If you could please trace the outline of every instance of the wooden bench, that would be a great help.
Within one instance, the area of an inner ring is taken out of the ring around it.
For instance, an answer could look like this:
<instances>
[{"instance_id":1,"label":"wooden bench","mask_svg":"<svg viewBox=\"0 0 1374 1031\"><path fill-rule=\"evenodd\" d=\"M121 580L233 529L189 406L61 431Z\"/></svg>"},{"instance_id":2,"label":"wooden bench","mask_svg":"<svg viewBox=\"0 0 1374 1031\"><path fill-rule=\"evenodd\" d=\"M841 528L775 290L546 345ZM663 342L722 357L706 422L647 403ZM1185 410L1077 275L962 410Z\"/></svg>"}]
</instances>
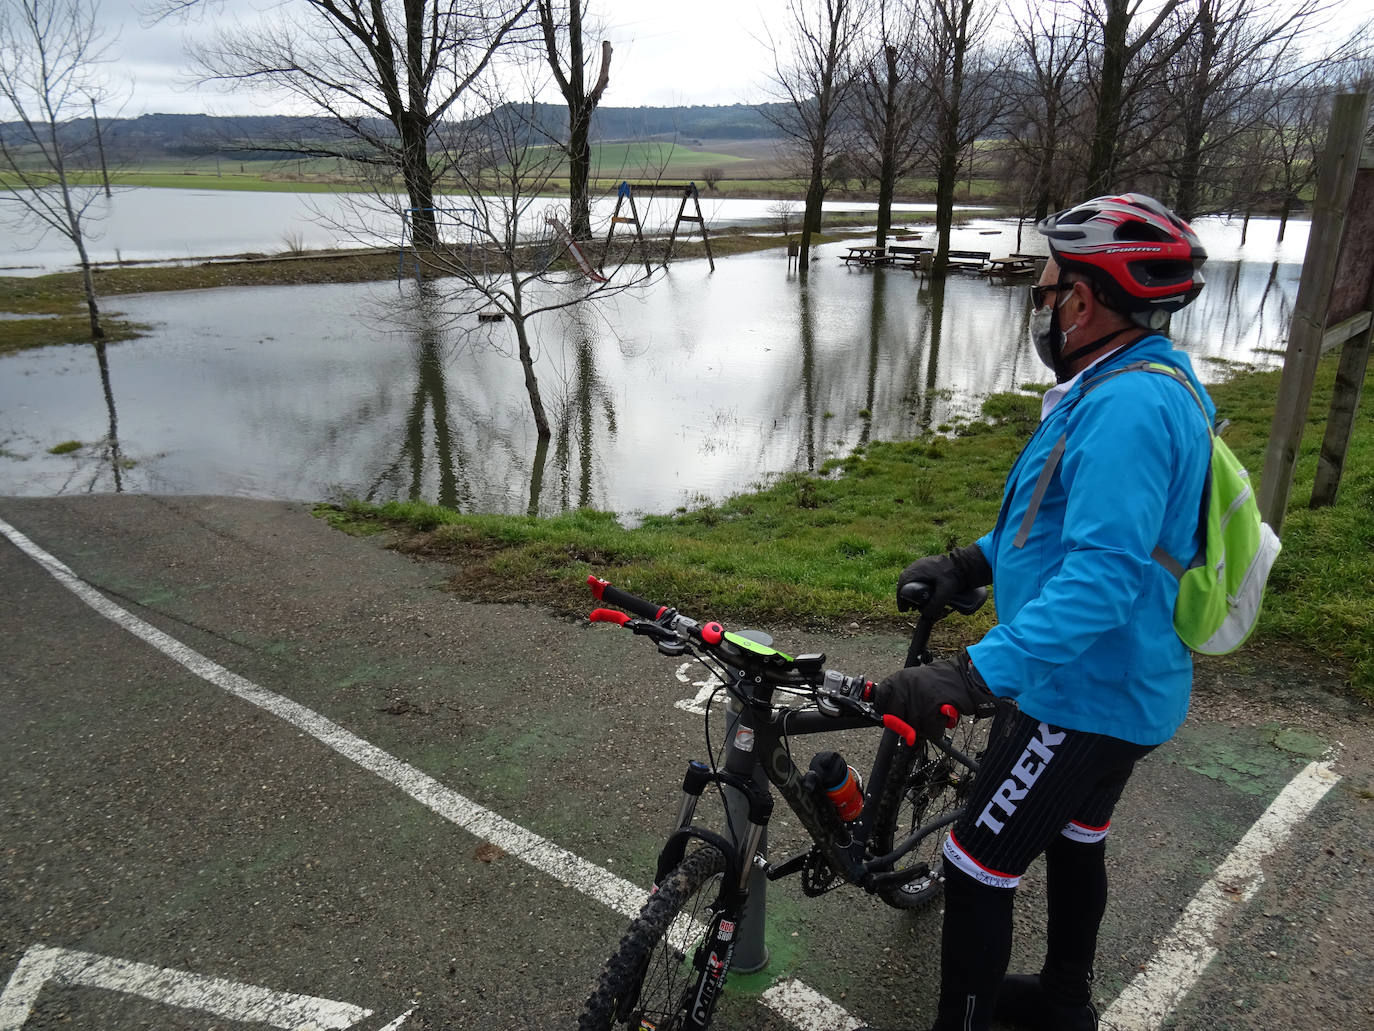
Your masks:
<instances>
[{"instance_id":1,"label":"wooden bench","mask_svg":"<svg viewBox=\"0 0 1374 1031\"><path fill-rule=\"evenodd\" d=\"M991 252L985 251L961 250L949 250L948 255L948 268L955 269L981 271L991 259Z\"/></svg>"},{"instance_id":2,"label":"wooden bench","mask_svg":"<svg viewBox=\"0 0 1374 1031\"><path fill-rule=\"evenodd\" d=\"M918 262L919 256L923 254L932 254L934 249L929 247L893 245L887 249L893 265L906 269L916 269Z\"/></svg>"}]
</instances>

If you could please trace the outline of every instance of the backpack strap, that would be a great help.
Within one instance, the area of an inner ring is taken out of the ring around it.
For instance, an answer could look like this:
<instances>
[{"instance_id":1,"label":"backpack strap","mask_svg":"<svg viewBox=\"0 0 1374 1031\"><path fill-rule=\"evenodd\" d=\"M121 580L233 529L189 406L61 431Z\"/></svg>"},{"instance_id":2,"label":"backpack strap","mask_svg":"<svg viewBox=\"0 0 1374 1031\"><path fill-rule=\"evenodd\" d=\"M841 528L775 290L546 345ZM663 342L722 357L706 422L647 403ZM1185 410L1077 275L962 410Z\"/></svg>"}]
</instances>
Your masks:
<instances>
[{"instance_id":1,"label":"backpack strap","mask_svg":"<svg viewBox=\"0 0 1374 1031\"><path fill-rule=\"evenodd\" d=\"M1213 429L1202 400L1186 375L1172 365L1160 362L1138 361L1095 377L1086 382L1072 405L1076 405L1091 392L1117 376L1128 372L1145 371L1166 375L1183 385L1197 404L1203 416L1210 440ZM1047 458L1039 476L1013 542L1015 549L1024 547L1054 473L1066 449L1067 435L1062 432ZM1187 568L1161 547L1156 546L1150 556L1177 579L1182 577ZM1202 503L1205 511L1206 495L1205 490Z\"/></svg>"}]
</instances>

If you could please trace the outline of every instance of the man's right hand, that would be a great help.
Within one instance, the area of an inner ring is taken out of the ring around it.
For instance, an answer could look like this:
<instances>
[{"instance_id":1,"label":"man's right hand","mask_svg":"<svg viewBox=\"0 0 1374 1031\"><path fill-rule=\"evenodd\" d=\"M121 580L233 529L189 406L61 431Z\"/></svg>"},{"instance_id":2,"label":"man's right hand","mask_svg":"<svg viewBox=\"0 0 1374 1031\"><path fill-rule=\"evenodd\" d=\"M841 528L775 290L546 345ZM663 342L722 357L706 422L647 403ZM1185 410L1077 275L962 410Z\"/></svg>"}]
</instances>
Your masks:
<instances>
[{"instance_id":1,"label":"man's right hand","mask_svg":"<svg viewBox=\"0 0 1374 1031\"><path fill-rule=\"evenodd\" d=\"M992 571L979 547L973 544L944 555L926 556L912 563L900 574L897 584L899 611L907 611L913 607L900 593L902 588L911 582L923 582L932 586L931 600L922 608L939 610L949 598L974 588L986 586L992 583Z\"/></svg>"}]
</instances>

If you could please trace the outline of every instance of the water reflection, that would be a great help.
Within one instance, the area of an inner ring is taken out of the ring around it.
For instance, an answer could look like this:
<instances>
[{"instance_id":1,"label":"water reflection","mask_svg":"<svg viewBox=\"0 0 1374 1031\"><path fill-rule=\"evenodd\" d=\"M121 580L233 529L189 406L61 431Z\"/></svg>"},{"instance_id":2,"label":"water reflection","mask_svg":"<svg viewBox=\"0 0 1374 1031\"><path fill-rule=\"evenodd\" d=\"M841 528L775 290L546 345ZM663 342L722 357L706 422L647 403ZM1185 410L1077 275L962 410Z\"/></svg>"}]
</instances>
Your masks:
<instances>
[{"instance_id":1,"label":"water reflection","mask_svg":"<svg viewBox=\"0 0 1374 1031\"><path fill-rule=\"evenodd\" d=\"M732 257L711 274L704 262L681 262L649 290L613 297L603 306L539 320L537 371L550 406L555 435L541 447L531 421L520 368L508 348L509 325L456 325L444 314L452 284L441 282L234 289L119 298L110 306L155 327L147 338L109 347L108 360L90 361L90 344L0 357L0 493L45 494L87 489L229 494L304 499L345 495L438 501L464 510L545 513L589 505L623 512L657 512L749 488L771 473L814 469L870 439L902 439L976 412L984 394L1049 380L1026 339L1027 287L963 275L931 282L897 270L853 270L839 263L840 244L821 248L804 284L790 274L782 251ZM1298 276L1297 265L1276 260L1271 248L1260 260L1212 261L1201 299L1175 320L1174 333L1208 381L1239 361L1278 366ZM104 440L98 476L47 449L68 439ZM131 469L123 455L147 456ZM110 367L118 381L118 419Z\"/></svg>"},{"instance_id":2,"label":"water reflection","mask_svg":"<svg viewBox=\"0 0 1374 1031\"><path fill-rule=\"evenodd\" d=\"M412 287L409 314L413 332L414 387L405 422L405 432L398 458L380 473L363 496L368 500L401 496L409 500L431 500L455 509L467 508L473 497L467 474L469 456L450 421L451 407L445 378L451 349L445 330L444 300L433 283L423 282ZM432 490L426 482L437 484Z\"/></svg>"},{"instance_id":3,"label":"water reflection","mask_svg":"<svg viewBox=\"0 0 1374 1031\"><path fill-rule=\"evenodd\" d=\"M554 461L559 476L555 510L590 506L594 503L593 476L597 450L595 421L598 411L604 421L607 437L614 438L617 431L616 408L611 387L598 368L597 347L588 310L572 307L565 315L565 340L571 340L573 351L572 376L566 390L557 398L554 425ZM532 487L529 514L538 514L539 494ZM578 457L575 498L573 491L572 456L575 449Z\"/></svg>"}]
</instances>

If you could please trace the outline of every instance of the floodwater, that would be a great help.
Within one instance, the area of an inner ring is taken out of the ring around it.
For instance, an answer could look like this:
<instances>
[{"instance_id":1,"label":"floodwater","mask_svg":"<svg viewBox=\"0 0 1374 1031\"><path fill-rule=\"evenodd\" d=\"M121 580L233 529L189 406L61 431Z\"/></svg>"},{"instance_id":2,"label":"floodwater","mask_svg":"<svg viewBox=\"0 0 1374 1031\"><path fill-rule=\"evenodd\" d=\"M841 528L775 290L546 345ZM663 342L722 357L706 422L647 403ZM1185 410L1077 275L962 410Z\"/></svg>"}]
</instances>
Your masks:
<instances>
[{"instance_id":1,"label":"floodwater","mask_svg":"<svg viewBox=\"0 0 1374 1031\"><path fill-rule=\"evenodd\" d=\"M390 204L364 194L304 194L181 189L135 189L118 191L108 199L95 190L85 217L87 251L93 263L177 261L255 253L274 254L296 248L317 249L402 246L396 211L405 204L397 197ZM0 275L36 275L73 266L73 247L64 237L27 222L9 222L19 211L12 201L8 207L0 202ZM801 203L742 199L719 199L701 194L700 207L709 227L776 223L779 202L800 211ZM636 197L636 208L646 233L665 233L674 226L682 199L681 191ZM546 215L566 220L566 202L551 198L531 198L521 217L521 235L547 237ZM467 201L437 201L437 227L445 238L463 241L473 218ZM607 225L616 207L616 197L596 197L592 210L594 224ZM874 212L875 202L826 202L826 214ZM933 218L934 204L896 204L896 217ZM695 214L690 203L685 214Z\"/></svg>"},{"instance_id":2,"label":"floodwater","mask_svg":"<svg viewBox=\"0 0 1374 1031\"><path fill-rule=\"evenodd\" d=\"M901 270L853 270L841 264L842 245L819 247L804 285L780 250L720 260L678 262L651 283L576 314L546 317L534 325L538 343L537 372L555 434L542 448L534 430L509 323L451 325L440 315L448 282L242 288L109 298L105 305L153 328L147 337L105 348L106 375L89 343L0 357L0 495L114 491L221 494L307 500L356 496L376 500L420 498L474 511L549 513L590 504L631 518L730 495L791 470L809 470L869 439L900 439L975 413L983 395L1049 379L1026 340L1027 286L963 274L933 285ZM1307 226L1293 224L1286 245L1274 245L1274 223L1252 222L1250 245L1238 247L1239 228L1212 222L1201 227L1209 249L1208 286L1172 328L1205 380L1218 379L1235 363L1277 366L1296 289ZM1016 250L1014 225L974 221L953 245L1006 253ZM82 446L55 456L50 449L69 440Z\"/></svg>"}]
</instances>

